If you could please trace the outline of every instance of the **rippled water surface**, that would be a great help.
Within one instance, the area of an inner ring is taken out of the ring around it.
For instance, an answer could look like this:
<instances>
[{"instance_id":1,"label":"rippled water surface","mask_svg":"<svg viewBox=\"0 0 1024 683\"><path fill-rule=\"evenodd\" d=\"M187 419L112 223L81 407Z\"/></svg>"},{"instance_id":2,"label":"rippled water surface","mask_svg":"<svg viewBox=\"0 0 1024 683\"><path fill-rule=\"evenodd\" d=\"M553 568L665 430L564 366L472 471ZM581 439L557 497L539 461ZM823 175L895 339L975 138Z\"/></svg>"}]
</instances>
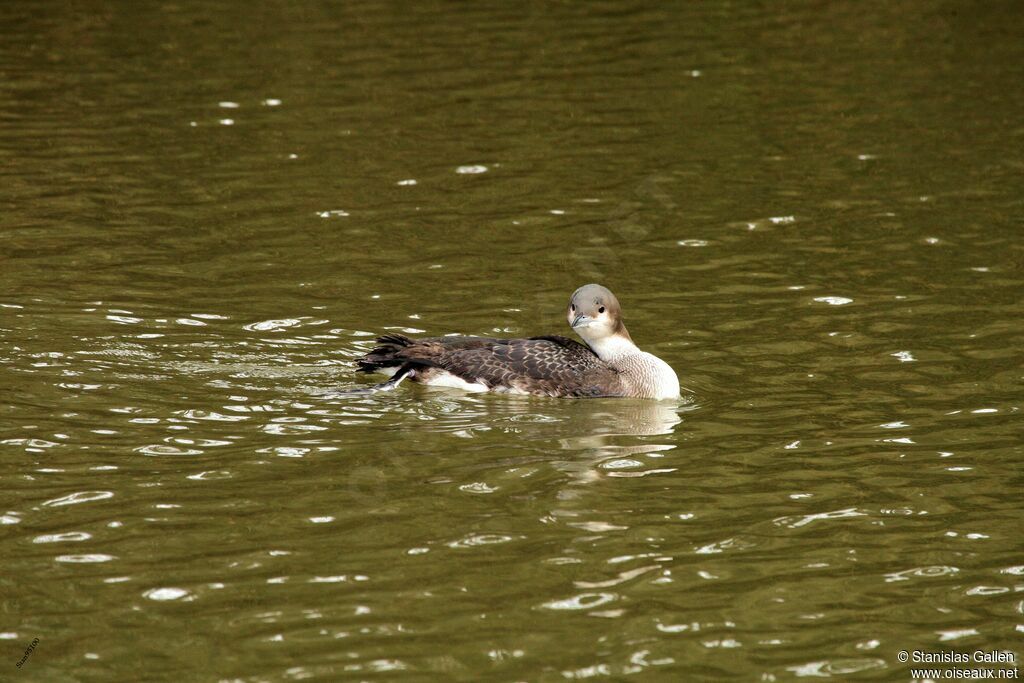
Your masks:
<instances>
[{"instance_id":1,"label":"rippled water surface","mask_svg":"<svg viewBox=\"0 0 1024 683\"><path fill-rule=\"evenodd\" d=\"M0 3L0 523L0 667L19 680L793 680L799 678L909 680L898 651L1024 650L1022 462L1024 355L1024 16L1018 3L865 3L540 4L212 3ZM350 364L382 332L524 335L567 333L562 310L572 289L596 280L619 294L634 340L675 366L687 390L679 404L623 400L578 401L466 394L407 385L392 393L346 398L344 388L367 385Z\"/></svg>"}]
</instances>

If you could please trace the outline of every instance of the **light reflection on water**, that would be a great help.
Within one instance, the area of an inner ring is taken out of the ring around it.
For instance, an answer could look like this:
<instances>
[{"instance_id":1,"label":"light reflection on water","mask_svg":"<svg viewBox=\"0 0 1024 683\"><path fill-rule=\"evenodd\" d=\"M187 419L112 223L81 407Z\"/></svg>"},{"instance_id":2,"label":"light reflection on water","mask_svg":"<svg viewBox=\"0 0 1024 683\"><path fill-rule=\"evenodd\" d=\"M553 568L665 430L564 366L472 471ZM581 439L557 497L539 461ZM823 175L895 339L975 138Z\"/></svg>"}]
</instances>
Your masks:
<instances>
[{"instance_id":1,"label":"light reflection on water","mask_svg":"<svg viewBox=\"0 0 1024 683\"><path fill-rule=\"evenodd\" d=\"M829 343L792 344L751 339L735 349L764 368L757 383L732 392L722 379L695 378L696 393L685 402L567 401L467 394L419 387L353 399L333 391L357 381L347 363L373 341L338 328L312 344L335 359L278 351L249 326L226 321L180 341L133 342L93 331L81 352L12 354L27 377L41 376L76 400L65 412L33 420L32 437L4 438L6 449L41 458L33 468L17 464L10 491L24 503L6 511L4 522L25 529L34 550L18 550L21 563L108 568L71 579L85 596L97 585L119 587L113 603L144 597L146 603L221 606L236 590L285 590L264 600L278 609L230 619L235 636L265 645L317 638L366 641L357 671L374 671L385 658L401 671L436 666L392 639L426 633L396 605L441 601L456 621L480 608L472 595L484 585L514 618L528 622L550 612L627 623L619 642L636 639L649 644L618 659L562 670L576 677L674 666L702 651L775 648L782 663L809 647L802 622L841 630L832 577L839 572L848 609L876 611L895 601L903 614L913 610L913 596L878 598L882 585L943 585L952 605L1006 598L1015 588L1002 581L1017 565L981 560L987 553L954 545L945 563L929 546L915 552L907 533L972 545L1000 539L999 525L944 494L924 496L913 476L974 496L972 480L942 482L934 477L975 475L980 452L951 444L991 420L1014 419L1020 407L993 394L979 406L967 391L941 410L901 408L889 401L850 409L820 390L797 389L794 370L775 359L802 358L817 372L843 372L840 358L824 371L816 366ZM884 658L848 656L783 666L796 675L846 675L883 666ZM509 634L486 641L500 661L526 662L543 644ZM940 643L989 638L984 625L962 628L955 611L932 627ZM526 594L494 587L485 568L528 577ZM844 370L857 378L868 368L905 361L881 352ZM871 557L888 533L910 551ZM92 511L68 523L44 511L71 507ZM637 607L660 592L676 597L658 610ZM218 539L216 553L197 552L193 535ZM96 417L81 413L82 395L100 395ZM853 648L875 650L880 633L868 631ZM581 637L607 638L604 628L575 626ZM748 606L737 610L729 595L746 589ZM1007 443L995 421L990 451ZM832 383L833 396L867 390ZM419 587L401 587L424 569L429 567ZM439 566L460 566L456 584ZM920 351L925 368L942 361ZM128 383L136 388L130 400L118 390ZM905 381L918 388L923 380L912 372ZM59 382L70 371L85 382ZM707 598L699 603L685 597L693 590ZM899 461L917 461L915 476ZM467 652L480 645L466 635ZM148 455L153 467L130 457Z\"/></svg>"},{"instance_id":2,"label":"light reflection on water","mask_svg":"<svg viewBox=\"0 0 1024 683\"><path fill-rule=\"evenodd\" d=\"M930 7L715 7L554 6L528 12L479 4L452 15L433 8L304 4L302 8L210 6L202 17L172 4L144 13L33 11L11 2L0 7L7 74L1 117L0 308L0 553L4 558L1 644L15 662L34 637L41 640L22 673L48 680L143 680L159 669L185 679L496 678L535 680L653 676L746 679L908 677L899 649L1019 649L1020 591L1021 250L1019 232L1021 42L1008 40L1021 17L994 6L956 15ZM688 393L683 402L567 401L468 394L405 385L389 394L349 397L343 390L366 383L350 366L379 333L566 334L560 312L569 291L596 279L621 294L634 338L677 368Z\"/></svg>"}]
</instances>

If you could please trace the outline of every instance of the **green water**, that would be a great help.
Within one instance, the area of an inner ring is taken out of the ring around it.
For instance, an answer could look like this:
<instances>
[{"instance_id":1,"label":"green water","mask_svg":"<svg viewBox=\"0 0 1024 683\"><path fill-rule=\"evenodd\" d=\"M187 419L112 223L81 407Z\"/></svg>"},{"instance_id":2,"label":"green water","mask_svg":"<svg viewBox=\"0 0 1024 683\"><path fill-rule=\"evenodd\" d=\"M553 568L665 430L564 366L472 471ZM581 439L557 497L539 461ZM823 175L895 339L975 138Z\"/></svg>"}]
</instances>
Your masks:
<instances>
[{"instance_id":1,"label":"green water","mask_svg":"<svg viewBox=\"0 0 1024 683\"><path fill-rule=\"evenodd\" d=\"M1019 3L444 3L1 3L0 19L0 680L60 681L519 680L910 680L899 651L1023 651L1024 149L1024 14ZM408 385L388 394L346 399L339 390L358 384L351 362L385 331L503 335L568 334L562 311L572 290L594 280L617 292L636 343L672 364L687 392L680 404L472 395Z\"/></svg>"}]
</instances>

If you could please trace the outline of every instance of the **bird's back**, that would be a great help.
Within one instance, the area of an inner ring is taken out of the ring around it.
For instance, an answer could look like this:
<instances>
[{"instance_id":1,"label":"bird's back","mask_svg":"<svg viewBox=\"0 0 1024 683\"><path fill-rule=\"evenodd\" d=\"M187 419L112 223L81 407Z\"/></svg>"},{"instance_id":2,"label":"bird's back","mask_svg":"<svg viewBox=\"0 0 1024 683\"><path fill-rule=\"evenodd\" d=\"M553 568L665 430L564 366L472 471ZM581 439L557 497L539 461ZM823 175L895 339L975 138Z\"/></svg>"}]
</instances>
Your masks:
<instances>
[{"instance_id":1,"label":"bird's back","mask_svg":"<svg viewBox=\"0 0 1024 683\"><path fill-rule=\"evenodd\" d=\"M480 385L481 389L550 396L593 397L625 395L625 388L619 373L605 363L588 347L573 340L559 336L507 339L476 337L441 337L413 339L399 335L390 335L378 339L378 347L358 361L361 370L371 372L386 368L406 367L413 371L413 379L428 384L444 384L446 373L472 385Z\"/></svg>"}]
</instances>

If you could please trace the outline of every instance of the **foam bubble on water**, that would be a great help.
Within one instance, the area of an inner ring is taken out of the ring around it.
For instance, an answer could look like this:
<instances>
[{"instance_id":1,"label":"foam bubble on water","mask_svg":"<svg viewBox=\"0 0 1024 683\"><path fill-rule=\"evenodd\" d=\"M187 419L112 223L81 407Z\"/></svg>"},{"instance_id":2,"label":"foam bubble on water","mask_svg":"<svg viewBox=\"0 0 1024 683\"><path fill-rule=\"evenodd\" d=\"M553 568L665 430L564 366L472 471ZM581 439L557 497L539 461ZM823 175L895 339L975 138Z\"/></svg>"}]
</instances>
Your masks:
<instances>
[{"instance_id":1,"label":"foam bubble on water","mask_svg":"<svg viewBox=\"0 0 1024 683\"><path fill-rule=\"evenodd\" d=\"M486 172L489 170L487 166L481 165L464 165L456 168L455 172L458 174L481 174Z\"/></svg>"}]
</instances>

